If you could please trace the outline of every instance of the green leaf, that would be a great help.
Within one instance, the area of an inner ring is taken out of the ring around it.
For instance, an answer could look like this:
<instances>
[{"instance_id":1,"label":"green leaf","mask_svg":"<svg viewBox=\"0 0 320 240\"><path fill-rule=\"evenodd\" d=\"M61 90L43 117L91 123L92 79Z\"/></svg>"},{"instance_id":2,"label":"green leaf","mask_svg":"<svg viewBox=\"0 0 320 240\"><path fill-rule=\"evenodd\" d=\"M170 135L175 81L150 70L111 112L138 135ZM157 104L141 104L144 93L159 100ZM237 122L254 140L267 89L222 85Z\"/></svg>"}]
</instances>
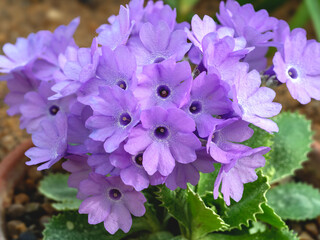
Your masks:
<instances>
[{"instance_id":1,"label":"green leaf","mask_svg":"<svg viewBox=\"0 0 320 240\"><path fill-rule=\"evenodd\" d=\"M291 29L298 28L303 28L306 24L308 21L310 17L307 6L305 1L303 1L300 5L295 14L292 18L289 23Z\"/></svg>"},{"instance_id":2,"label":"green leaf","mask_svg":"<svg viewBox=\"0 0 320 240\"><path fill-rule=\"evenodd\" d=\"M320 39L320 14L319 16L320 8L320 1L318 0L305 0L305 2L307 6L309 12L313 21L313 24L316 32L317 38L319 41Z\"/></svg>"},{"instance_id":3,"label":"green leaf","mask_svg":"<svg viewBox=\"0 0 320 240\"><path fill-rule=\"evenodd\" d=\"M280 185L271 189L267 194L267 197L269 205L274 208L277 213L284 219L301 220L313 219L320 215L320 194L318 190L309 185L302 183L287 183L289 184Z\"/></svg>"},{"instance_id":4,"label":"green leaf","mask_svg":"<svg viewBox=\"0 0 320 240\"><path fill-rule=\"evenodd\" d=\"M249 125L254 131L254 133L252 137L248 140L242 143L252 148L257 148L263 146L267 147L271 147L273 143L273 141L274 135L262 129L251 124Z\"/></svg>"},{"instance_id":5,"label":"green leaf","mask_svg":"<svg viewBox=\"0 0 320 240\"><path fill-rule=\"evenodd\" d=\"M242 226L249 226L249 220L256 221L256 215L264 213L261 207L262 204L266 203L265 195L267 191L270 187L265 176L263 176L259 170L258 174L258 179L254 182L248 183L244 185L244 192L241 200L237 203L233 201L231 205L226 209L224 216L222 216L223 220L228 224L229 224L231 229L242 229Z\"/></svg>"},{"instance_id":6,"label":"green leaf","mask_svg":"<svg viewBox=\"0 0 320 240\"><path fill-rule=\"evenodd\" d=\"M203 238L200 239L202 240L299 240L299 239L296 234L292 231L286 230L287 229L282 230L276 229L267 229L263 232L259 232L255 234L250 234L246 232L231 234L210 234Z\"/></svg>"},{"instance_id":7,"label":"green leaf","mask_svg":"<svg viewBox=\"0 0 320 240\"><path fill-rule=\"evenodd\" d=\"M65 174L58 173L56 174L51 174L47 176L40 182L39 191L43 194L48 198L56 201L59 203L54 203L52 206L58 210L77 210L82 202L80 200L76 198L77 192L77 190L68 186L68 179L69 175Z\"/></svg>"},{"instance_id":8,"label":"green leaf","mask_svg":"<svg viewBox=\"0 0 320 240\"><path fill-rule=\"evenodd\" d=\"M206 206L202 200L199 195L194 192L189 187L187 190L179 189L172 191L165 187L161 187L160 191L158 193L159 199L163 204L163 206L167 208L168 212L184 226L185 230L186 231L182 233L189 239L197 239L211 232L220 230L224 230L227 226L223 221L218 214L217 214L210 208Z\"/></svg>"},{"instance_id":9,"label":"green leaf","mask_svg":"<svg viewBox=\"0 0 320 240\"><path fill-rule=\"evenodd\" d=\"M173 235L169 232L156 232L158 233L151 234L148 239L149 240L165 240L172 239L173 237Z\"/></svg>"},{"instance_id":10,"label":"green leaf","mask_svg":"<svg viewBox=\"0 0 320 240\"><path fill-rule=\"evenodd\" d=\"M104 228L103 224L92 225L88 224L88 215L81 215L75 212L65 212L57 216L53 216L49 223L47 224L43 233L44 237L44 240L79 240L117 240L122 238L127 235L121 231L119 231L114 235L109 234Z\"/></svg>"},{"instance_id":11,"label":"green leaf","mask_svg":"<svg viewBox=\"0 0 320 240\"><path fill-rule=\"evenodd\" d=\"M307 159L307 153L311 150L310 146L312 141L311 121L307 120L304 116L297 113L292 113L286 112L281 114L274 118L274 121L278 124L279 132L275 134L273 141L272 150L270 154L270 159L266 163L266 165L263 169L263 171L273 182L281 179L282 178L293 174L295 170L301 168L301 163Z\"/></svg>"},{"instance_id":12,"label":"green leaf","mask_svg":"<svg viewBox=\"0 0 320 240\"><path fill-rule=\"evenodd\" d=\"M282 229L280 228L285 228L287 227L286 223L282 220L280 216L277 215L274 211L268 204L265 203L261 205L261 207L263 211L263 213L259 214L256 215L257 219L264 222L269 224L277 228Z\"/></svg>"}]
</instances>

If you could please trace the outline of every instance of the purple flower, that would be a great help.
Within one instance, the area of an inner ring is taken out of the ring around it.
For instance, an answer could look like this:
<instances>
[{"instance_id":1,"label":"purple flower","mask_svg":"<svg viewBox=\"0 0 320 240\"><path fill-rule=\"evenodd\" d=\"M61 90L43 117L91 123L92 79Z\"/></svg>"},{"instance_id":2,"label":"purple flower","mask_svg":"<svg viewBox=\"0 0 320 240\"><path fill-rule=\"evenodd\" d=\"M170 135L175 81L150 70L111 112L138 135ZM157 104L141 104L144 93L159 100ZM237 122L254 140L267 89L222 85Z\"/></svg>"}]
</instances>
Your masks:
<instances>
[{"instance_id":1,"label":"purple flower","mask_svg":"<svg viewBox=\"0 0 320 240\"><path fill-rule=\"evenodd\" d=\"M230 119L216 121L216 125L213 127L208 139L206 147L212 158L217 162L226 164L231 162L230 161L234 158L240 154L247 150L247 147L238 143L248 140L253 134L253 130L247 126L250 124L244 121L234 118L228 118Z\"/></svg>"},{"instance_id":2,"label":"purple flower","mask_svg":"<svg viewBox=\"0 0 320 240\"><path fill-rule=\"evenodd\" d=\"M90 100L92 96L98 95L99 91L99 87L104 86L112 86L116 85L123 89L127 90L128 89L133 90L136 85L135 70L136 72L136 63L135 58L128 48L124 46L119 46L113 51L107 47L102 47L102 54L99 59L99 63L97 67L96 77L91 79L82 85L78 93L78 100L85 104L89 104Z\"/></svg>"},{"instance_id":3,"label":"purple flower","mask_svg":"<svg viewBox=\"0 0 320 240\"><path fill-rule=\"evenodd\" d=\"M68 159L68 160L62 164L63 169L71 173L68 180L68 186L70 187L79 189L80 183L82 181L87 179L89 175L92 171L92 168L87 164L87 160L88 156L84 155L71 155L64 158ZM82 193L78 191L77 198L82 199L83 199L87 196L80 194Z\"/></svg>"},{"instance_id":4,"label":"purple flower","mask_svg":"<svg viewBox=\"0 0 320 240\"><path fill-rule=\"evenodd\" d=\"M294 29L291 33L285 40L284 45L283 52L277 52L274 57L273 61L276 74L279 81L286 84L293 98L297 100L302 104L306 104L310 102L312 97L313 98L320 101L320 72L319 68L320 60L320 44L314 40L307 40L305 30L301 29Z\"/></svg>"},{"instance_id":5,"label":"purple flower","mask_svg":"<svg viewBox=\"0 0 320 240\"><path fill-rule=\"evenodd\" d=\"M34 92L29 92L24 95L24 102L20 105L21 119L21 123L20 128L26 128L28 133L32 133L38 131L39 126L41 122L45 119L49 119L51 120L55 118L58 112L68 113L70 106L75 101L75 97L71 96L61 99L54 101L47 100L53 93L51 89L52 84L47 82L42 82L39 87L37 92L33 91Z\"/></svg>"},{"instance_id":6,"label":"purple flower","mask_svg":"<svg viewBox=\"0 0 320 240\"><path fill-rule=\"evenodd\" d=\"M38 167L38 170L42 170L50 168L54 164L60 160L61 158L65 156L67 149L67 118L65 114L61 112L59 112L53 121L47 119L42 121L40 125L40 129L32 135L32 141L36 147L30 149L24 154L31 160L25 163L28 165L43 164Z\"/></svg>"},{"instance_id":7,"label":"purple flower","mask_svg":"<svg viewBox=\"0 0 320 240\"><path fill-rule=\"evenodd\" d=\"M99 33L98 40L99 44L103 46L107 46L113 50L117 47L121 45L125 45L128 39L134 25L134 21L130 21L129 13L129 9L122 6L120 6L120 8L119 15L110 19L113 21L109 24L111 25L107 24L101 26L97 29L97 33Z\"/></svg>"},{"instance_id":8,"label":"purple flower","mask_svg":"<svg viewBox=\"0 0 320 240\"><path fill-rule=\"evenodd\" d=\"M88 197L80 204L79 213L84 214L88 214L88 222L91 224L97 224L103 221L105 228L109 233L114 234L118 229L122 229L126 233L130 230L132 223L132 219L131 214L137 217L143 216L145 212L144 204L146 200L143 194L136 191L131 187L124 185L119 177L106 177L96 174L90 174L89 178L80 183L80 191Z\"/></svg>"},{"instance_id":9,"label":"purple flower","mask_svg":"<svg viewBox=\"0 0 320 240\"><path fill-rule=\"evenodd\" d=\"M13 71L9 74L6 76L7 84L9 91L5 99L5 103L9 106L9 110L8 108L7 113L11 116L17 114L21 114L20 107L22 106L20 105L24 103L24 98L25 94L29 92L35 91L37 90L40 83L40 81L36 80L28 71L24 71L23 70L19 71Z\"/></svg>"},{"instance_id":10,"label":"purple flower","mask_svg":"<svg viewBox=\"0 0 320 240\"><path fill-rule=\"evenodd\" d=\"M135 56L137 61L138 66L149 65L147 64L158 63L166 59L172 58L177 61L181 61L184 56L191 46L191 44L187 42L187 37L186 33L182 30L178 30L172 31L168 25L165 21L159 21L156 26L148 22L142 25L139 36L135 36L129 39L128 44L129 48Z\"/></svg>"},{"instance_id":11,"label":"purple flower","mask_svg":"<svg viewBox=\"0 0 320 240\"><path fill-rule=\"evenodd\" d=\"M94 140L104 142L104 148L107 153L111 153L118 148L120 143L124 141L128 136L130 131L139 121L140 111L138 108L137 103L133 95L130 91L126 91L116 86L111 87L105 86L100 88L100 95L91 99L90 105L94 111L94 114L86 121L86 127L92 130L90 137Z\"/></svg>"},{"instance_id":12,"label":"purple flower","mask_svg":"<svg viewBox=\"0 0 320 240\"><path fill-rule=\"evenodd\" d=\"M216 75L207 75L203 72L191 83L193 83L189 101L182 109L188 113L195 121L197 130L200 137L203 138L208 137L216 121L213 115L222 115L228 113L231 109L231 102L227 96L226 90L220 85L220 81Z\"/></svg>"},{"instance_id":13,"label":"purple flower","mask_svg":"<svg viewBox=\"0 0 320 240\"><path fill-rule=\"evenodd\" d=\"M193 185L197 185L198 182L200 178L200 176L199 172L208 173L212 172L214 171L213 160L209 154L208 155L205 148L203 148L203 149L196 152L197 154L197 158L194 162L186 164L176 163L174 170L172 172L167 178L165 182L166 185L169 189L174 190L178 187L185 189L187 188L187 182L191 183Z\"/></svg>"},{"instance_id":14,"label":"purple flower","mask_svg":"<svg viewBox=\"0 0 320 240\"><path fill-rule=\"evenodd\" d=\"M227 36L228 36L233 38L235 33L233 29L228 27L221 27L217 28L217 25L212 18L206 15L204 17L202 21L198 15L194 15L192 19L191 24L192 32L186 28L185 30L187 33L189 40L197 47L202 51L203 51L202 45L202 41L205 37L207 34L215 32L217 35L219 39L221 39ZM234 38L235 43L233 51L237 51L243 49L244 49L247 43L244 37L237 37L239 38Z\"/></svg>"},{"instance_id":15,"label":"purple flower","mask_svg":"<svg viewBox=\"0 0 320 240\"><path fill-rule=\"evenodd\" d=\"M120 176L122 180L126 185L133 186L135 190L140 191L146 188L148 188L149 184L154 185L158 185L164 183L165 178L161 174L157 172L151 176L146 172L143 166L143 152L139 152L139 153L135 155L131 155L125 151L122 143L119 148L110 155L110 161L112 165L120 170Z\"/></svg>"},{"instance_id":16,"label":"purple flower","mask_svg":"<svg viewBox=\"0 0 320 240\"><path fill-rule=\"evenodd\" d=\"M228 164L223 164L220 170L214 185L214 198L217 199L219 195L219 188L222 182L221 191L223 193L224 199L227 205L230 205L230 198L234 199L237 202L241 200L244 188L243 186L245 183L254 182L258 178L256 173L256 169L265 166L265 158L262 156L267 153L271 149L266 147L261 147L254 149L250 149L248 146L248 149L243 155L238 158L233 159L233 161Z\"/></svg>"},{"instance_id":17,"label":"purple flower","mask_svg":"<svg viewBox=\"0 0 320 240\"><path fill-rule=\"evenodd\" d=\"M227 90L230 97L231 91L230 93L231 88L234 83L235 74L236 74L235 70L241 65L240 60L252 49L250 48L242 49L238 51L234 51L235 47L235 42L234 38L228 36L223 38L224 39L219 39L217 33L210 33L204 38L202 42L203 52L203 63L209 74L214 74L218 75L220 79L224 82L224 86Z\"/></svg>"},{"instance_id":18,"label":"purple flower","mask_svg":"<svg viewBox=\"0 0 320 240\"><path fill-rule=\"evenodd\" d=\"M261 81L260 74L255 70L248 73L248 65L242 65L244 66L235 70L236 74L234 90L233 97L233 106L235 113L239 116L245 121L249 122L269 132L277 132L278 128L277 124L268 118L272 117L278 114L281 110L281 104L272 102L275 97L276 93L272 89L265 87L260 87Z\"/></svg>"},{"instance_id":19,"label":"purple flower","mask_svg":"<svg viewBox=\"0 0 320 240\"><path fill-rule=\"evenodd\" d=\"M190 163L196 160L196 155L195 151L201 147L201 144L199 140L193 133L195 129L195 122L183 111L177 108L173 108L166 110L160 107L153 107L153 108L146 110L141 113L141 120L142 124L132 129L127 142L124 147L126 151L133 155L136 155L143 151L143 167L149 175L154 175L157 171L163 176L167 176L173 171L176 161L184 164Z\"/></svg>"},{"instance_id":20,"label":"purple flower","mask_svg":"<svg viewBox=\"0 0 320 240\"><path fill-rule=\"evenodd\" d=\"M54 76L56 82L52 89L56 94L50 98L52 100L71 95L76 93L82 85L84 83L95 76L100 54L100 50L97 45L96 39L94 39L92 43L91 48L80 48L68 47L65 54L60 56L60 65L61 71L57 71Z\"/></svg>"},{"instance_id":21,"label":"purple flower","mask_svg":"<svg viewBox=\"0 0 320 240\"><path fill-rule=\"evenodd\" d=\"M217 14L217 18L223 26L226 26L234 29L236 33L236 36L244 36L249 46L255 46L267 43L273 36L272 30L276 27L278 21L275 17L270 17L267 11L263 9L256 12L254 9L252 4L246 4L242 6L235 0L227 0L226 3L221 0L220 7L220 14Z\"/></svg>"},{"instance_id":22,"label":"purple flower","mask_svg":"<svg viewBox=\"0 0 320 240\"><path fill-rule=\"evenodd\" d=\"M138 85L134 92L135 97L137 98L140 104L142 109L147 109L153 106L161 106L165 108L180 107L181 105L187 98L191 88L192 80L191 68L188 62L185 61L177 63L173 60L167 60L159 64L155 64L149 65L144 67L142 73L138 77Z\"/></svg>"}]
</instances>

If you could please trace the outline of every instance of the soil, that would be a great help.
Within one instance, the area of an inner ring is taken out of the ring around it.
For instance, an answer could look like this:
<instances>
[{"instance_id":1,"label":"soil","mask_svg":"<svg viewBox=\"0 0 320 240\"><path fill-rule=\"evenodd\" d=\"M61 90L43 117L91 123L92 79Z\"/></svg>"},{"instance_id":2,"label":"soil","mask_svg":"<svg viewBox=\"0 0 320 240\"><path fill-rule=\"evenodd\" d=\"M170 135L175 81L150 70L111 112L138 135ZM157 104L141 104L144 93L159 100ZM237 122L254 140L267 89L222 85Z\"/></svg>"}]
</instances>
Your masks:
<instances>
[{"instance_id":1,"label":"soil","mask_svg":"<svg viewBox=\"0 0 320 240\"><path fill-rule=\"evenodd\" d=\"M0 0L0 46L7 42L14 43L17 37L25 37L30 33L44 29L51 30L62 24L66 24L77 16L81 16L81 23L75 35L76 42L80 47L90 46L92 39L96 35L95 30L98 26L106 22L109 16L118 12L120 4L127 4L129 0L4 0ZM44 223L48 221L52 215L56 213L48 200L37 191L39 181L47 172L38 172L35 167L29 167L28 171L22 182L17 185L11 200L11 204L6 211L8 239L33 240L42 238L41 233ZM296 172L293 180L307 182L320 189L320 102L314 101L304 106L292 99L285 86L280 86L277 90L277 96L276 101L282 103L284 111L299 111L312 120L312 128L315 132L315 140L314 149L309 155L309 160L303 164L304 168ZM3 101L7 91L6 84L0 81L0 160L17 145L30 136L24 131L19 129L19 122L18 117L9 117L6 113L7 108ZM320 227L320 217L316 220L305 222L288 222L291 228L298 232L301 240L319 239ZM302 0L291 0L270 15L289 21ZM218 9L219 0L200 0L193 11L202 16L206 14L212 16ZM310 21L306 27L309 38L314 38L315 35ZM49 171L59 171L59 166L58 168Z\"/></svg>"}]
</instances>

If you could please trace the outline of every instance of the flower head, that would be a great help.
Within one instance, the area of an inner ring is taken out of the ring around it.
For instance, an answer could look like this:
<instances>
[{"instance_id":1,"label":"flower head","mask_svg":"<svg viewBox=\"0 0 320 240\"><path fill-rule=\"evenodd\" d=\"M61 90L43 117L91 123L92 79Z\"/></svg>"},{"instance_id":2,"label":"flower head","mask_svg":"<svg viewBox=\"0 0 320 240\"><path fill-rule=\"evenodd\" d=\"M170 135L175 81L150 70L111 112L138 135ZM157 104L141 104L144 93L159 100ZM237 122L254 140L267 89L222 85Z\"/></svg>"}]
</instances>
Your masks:
<instances>
[{"instance_id":1,"label":"flower head","mask_svg":"<svg viewBox=\"0 0 320 240\"><path fill-rule=\"evenodd\" d=\"M119 177L106 177L96 174L90 174L88 179L81 182L80 185L80 190L82 194L86 196L79 209L79 213L84 214L88 214L88 220L90 224L97 224L103 221L105 228L109 233L114 234L118 229L122 229L126 233L130 230L132 223L132 219L131 214L137 217L143 216L146 210L145 209L144 204L146 200L142 193L136 191L131 187L124 184Z\"/></svg>"},{"instance_id":2,"label":"flower head","mask_svg":"<svg viewBox=\"0 0 320 240\"><path fill-rule=\"evenodd\" d=\"M196 160L196 155L195 151L201 147L201 143L193 133L195 129L195 122L182 110L175 108L171 108L167 110L160 107L153 107L153 108L146 110L141 113L141 123L143 124L132 129L127 142L124 147L126 151L135 156L143 150L143 166L149 175L153 175L158 171L163 176L168 176L173 170L176 162L184 163L184 164L192 162Z\"/></svg>"}]
</instances>

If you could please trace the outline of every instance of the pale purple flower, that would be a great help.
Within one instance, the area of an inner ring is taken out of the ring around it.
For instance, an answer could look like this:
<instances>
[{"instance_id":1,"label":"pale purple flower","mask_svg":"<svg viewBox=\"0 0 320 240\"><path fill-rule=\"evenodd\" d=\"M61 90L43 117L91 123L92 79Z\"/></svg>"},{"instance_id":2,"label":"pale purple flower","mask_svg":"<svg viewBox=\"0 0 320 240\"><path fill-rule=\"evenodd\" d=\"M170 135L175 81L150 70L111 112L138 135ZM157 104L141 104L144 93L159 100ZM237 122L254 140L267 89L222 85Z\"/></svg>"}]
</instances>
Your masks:
<instances>
[{"instance_id":1,"label":"pale purple flower","mask_svg":"<svg viewBox=\"0 0 320 240\"><path fill-rule=\"evenodd\" d=\"M143 166L143 152L139 152L137 155L132 155L126 152L123 147L122 143L119 148L110 155L110 161L112 165L120 170L120 176L123 182L127 185L132 186L138 191L148 188L149 184L154 185L158 185L164 183L165 178L158 172L157 172L151 176L146 172Z\"/></svg>"},{"instance_id":2,"label":"pale purple flower","mask_svg":"<svg viewBox=\"0 0 320 240\"><path fill-rule=\"evenodd\" d=\"M194 162L186 164L176 163L175 167L171 174L167 177L165 183L168 188L172 190L174 190L178 187L185 189L187 188L187 184L188 182L193 185L196 186L200 178L200 176L199 172L208 173L213 172L214 170L213 160L209 154L207 153L205 148L201 148L203 149L197 151L196 154L197 154L197 158Z\"/></svg>"},{"instance_id":3,"label":"pale purple flower","mask_svg":"<svg viewBox=\"0 0 320 240\"><path fill-rule=\"evenodd\" d=\"M224 199L227 205L230 205L230 197L237 202L241 200L244 188L244 183L254 182L258 177L256 173L256 169L265 166L265 159L263 155L267 153L271 149L266 147L261 147L254 149L250 149L248 146L248 150L241 156L237 158L233 159L233 161L228 164L223 164L216 179L214 186L214 198L217 199L219 195L219 188L222 183L221 189Z\"/></svg>"},{"instance_id":4,"label":"pale purple flower","mask_svg":"<svg viewBox=\"0 0 320 240\"><path fill-rule=\"evenodd\" d=\"M86 127L93 131L92 132L89 137L96 141L104 142L104 148L107 153L111 153L118 148L120 143L124 141L128 136L132 128L139 122L140 110L138 107L137 102L133 95L129 90L126 91L116 86L111 87L105 86L100 88L100 93L98 97L92 97L90 104L95 113L86 122Z\"/></svg>"},{"instance_id":5,"label":"pale purple flower","mask_svg":"<svg viewBox=\"0 0 320 240\"><path fill-rule=\"evenodd\" d=\"M81 87L78 92L78 100L85 104L89 104L91 97L98 95L99 91L99 87L104 86L114 86L116 85L125 90L129 89L132 90L136 87L136 79L135 74L137 66L135 58L128 48L124 46L119 46L114 50L109 49L111 48L105 47L101 47L102 54L99 59L99 63L96 72L96 76L85 83Z\"/></svg>"},{"instance_id":6,"label":"pale purple flower","mask_svg":"<svg viewBox=\"0 0 320 240\"><path fill-rule=\"evenodd\" d=\"M260 87L261 81L260 74L255 70L248 73L248 65L243 65L243 67L234 70L236 73L235 83L233 91L233 107L236 114L242 118L242 120L249 122L269 132L277 132L278 128L277 124L268 118L272 117L278 114L281 110L282 106L278 103L272 102L276 95L275 91L269 88L265 87Z\"/></svg>"},{"instance_id":7,"label":"pale purple flower","mask_svg":"<svg viewBox=\"0 0 320 240\"><path fill-rule=\"evenodd\" d=\"M90 79L96 77L96 70L98 63L100 54L100 50L97 45L96 39L94 39L92 43L91 48L80 48L68 47L65 54L60 56L60 65L61 71L57 71L54 77L56 82L51 89L58 94L56 94L49 98L52 100L71 95L76 93L83 84Z\"/></svg>"},{"instance_id":8,"label":"pale purple flower","mask_svg":"<svg viewBox=\"0 0 320 240\"><path fill-rule=\"evenodd\" d=\"M285 40L284 45L283 52L277 52L274 57L273 62L276 74L279 81L286 84L292 97L301 103L306 104L310 102L312 97L313 98L320 101L320 72L319 68L320 60L320 44L314 40L307 40L305 30L301 29L294 29L291 33Z\"/></svg>"},{"instance_id":9,"label":"pale purple flower","mask_svg":"<svg viewBox=\"0 0 320 240\"><path fill-rule=\"evenodd\" d=\"M98 40L99 44L103 46L107 46L113 50L117 47L121 45L125 45L128 39L134 25L134 21L130 21L130 18L129 9L123 6L120 6L120 8L119 15L112 18L110 24L105 24L101 26L97 29L97 33L99 33Z\"/></svg>"},{"instance_id":10,"label":"pale purple flower","mask_svg":"<svg viewBox=\"0 0 320 240\"><path fill-rule=\"evenodd\" d=\"M206 147L212 158L217 162L227 164L234 158L239 155L243 153L247 148L245 145L238 144L249 139L253 135L253 131L249 126L248 128L249 123L243 121L236 118L230 118L226 120L219 119L219 121L216 121L216 125L212 129L208 139Z\"/></svg>"},{"instance_id":11,"label":"pale purple flower","mask_svg":"<svg viewBox=\"0 0 320 240\"><path fill-rule=\"evenodd\" d=\"M88 220L89 224L97 224L103 221L105 229L113 235L118 229L122 229L126 234L130 230L132 223L132 219L131 214L137 217L140 217L144 215L146 211L144 205L146 199L142 193L135 191L133 187L127 186L121 181L120 177L106 177L96 174L90 174L89 178L80 183L80 192L88 197L80 204L79 213L84 214L88 214Z\"/></svg>"},{"instance_id":12,"label":"pale purple flower","mask_svg":"<svg viewBox=\"0 0 320 240\"><path fill-rule=\"evenodd\" d=\"M179 162L185 164L190 163L196 160L196 155L195 151L201 147L201 143L194 133L195 129L195 123L193 119L188 116L188 114L181 110L176 108L165 109L161 107L153 107L153 108L146 110L141 113L141 120L142 124L132 129L127 142L124 147L126 151L133 155L136 155L143 151L143 166L149 175L153 175L158 171L163 176L168 176L174 169L176 162Z\"/></svg>"},{"instance_id":13,"label":"pale purple flower","mask_svg":"<svg viewBox=\"0 0 320 240\"><path fill-rule=\"evenodd\" d=\"M155 25L149 22L143 24L141 28L138 36L134 36L128 40L128 44L129 48L135 56L137 61L137 66L142 66L154 63L158 63L166 59L172 58L177 61L182 60L184 56L191 46L191 44L187 42L187 37L186 33L182 30L176 30L172 31L166 22L161 20Z\"/></svg>"},{"instance_id":14,"label":"pale purple flower","mask_svg":"<svg viewBox=\"0 0 320 240\"><path fill-rule=\"evenodd\" d=\"M37 91L28 92L24 96L24 102L20 105L21 119L20 128L26 128L28 133L32 133L38 131L40 123L45 119L53 120L56 116L58 112L68 113L71 105L76 100L74 96L71 96L57 100L51 101L47 98L53 95L52 89L51 91L52 84L48 82L42 82L39 87Z\"/></svg>"},{"instance_id":15,"label":"pale purple flower","mask_svg":"<svg viewBox=\"0 0 320 240\"><path fill-rule=\"evenodd\" d=\"M267 11L263 9L256 12L252 4L246 4L242 6L235 0L227 0L227 2L221 1L220 6L220 12L217 16L218 20L223 25L234 29L237 36L244 36L249 46L256 46L260 45L267 44L269 40L273 38L273 30L279 21L275 17L270 17Z\"/></svg>"},{"instance_id":16,"label":"pale purple flower","mask_svg":"<svg viewBox=\"0 0 320 240\"><path fill-rule=\"evenodd\" d=\"M192 83L192 87L189 100L183 107L182 109L188 113L195 121L198 134L202 138L208 137L216 122L216 119L212 116L222 115L228 113L231 109L231 102L227 96L227 92L220 84L219 78L215 75L208 75L203 71Z\"/></svg>"},{"instance_id":17,"label":"pale purple flower","mask_svg":"<svg viewBox=\"0 0 320 240\"><path fill-rule=\"evenodd\" d=\"M68 180L68 185L69 187L79 189L80 182L87 179L89 175L92 171L92 168L87 164L87 160L88 156L86 155L69 155L64 158L69 159L63 163L62 164L63 169L71 173ZM82 193L78 191L77 198L82 199L83 199L87 196L80 194Z\"/></svg>"},{"instance_id":18,"label":"pale purple flower","mask_svg":"<svg viewBox=\"0 0 320 240\"><path fill-rule=\"evenodd\" d=\"M28 165L32 165L41 164L38 168L38 170L43 170L49 168L65 156L67 149L67 118L65 114L59 111L53 121L47 119L42 121L40 125L40 129L32 135L32 141L36 147L30 149L24 154L31 160L25 163Z\"/></svg>"},{"instance_id":19,"label":"pale purple flower","mask_svg":"<svg viewBox=\"0 0 320 240\"><path fill-rule=\"evenodd\" d=\"M190 64L186 61L176 63L174 60L167 60L161 63L149 65L144 67L142 73L138 77L138 85L134 92L135 97L137 98L142 109L147 109L153 106L160 106L166 108L176 107L180 107L182 103L186 100L191 89L192 79L191 69Z\"/></svg>"},{"instance_id":20,"label":"pale purple flower","mask_svg":"<svg viewBox=\"0 0 320 240\"><path fill-rule=\"evenodd\" d=\"M35 79L28 71L24 71L23 70L19 71L13 71L9 74L6 76L7 84L9 91L5 99L5 104L9 105L9 109L7 111L8 115L12 116L13 115L17 114L21 114L20 107L22 106L20 105L24 103L24 97L26 93L35 91L37 90L40 83L40 81Z\"/></svg>"}]
</instances>

